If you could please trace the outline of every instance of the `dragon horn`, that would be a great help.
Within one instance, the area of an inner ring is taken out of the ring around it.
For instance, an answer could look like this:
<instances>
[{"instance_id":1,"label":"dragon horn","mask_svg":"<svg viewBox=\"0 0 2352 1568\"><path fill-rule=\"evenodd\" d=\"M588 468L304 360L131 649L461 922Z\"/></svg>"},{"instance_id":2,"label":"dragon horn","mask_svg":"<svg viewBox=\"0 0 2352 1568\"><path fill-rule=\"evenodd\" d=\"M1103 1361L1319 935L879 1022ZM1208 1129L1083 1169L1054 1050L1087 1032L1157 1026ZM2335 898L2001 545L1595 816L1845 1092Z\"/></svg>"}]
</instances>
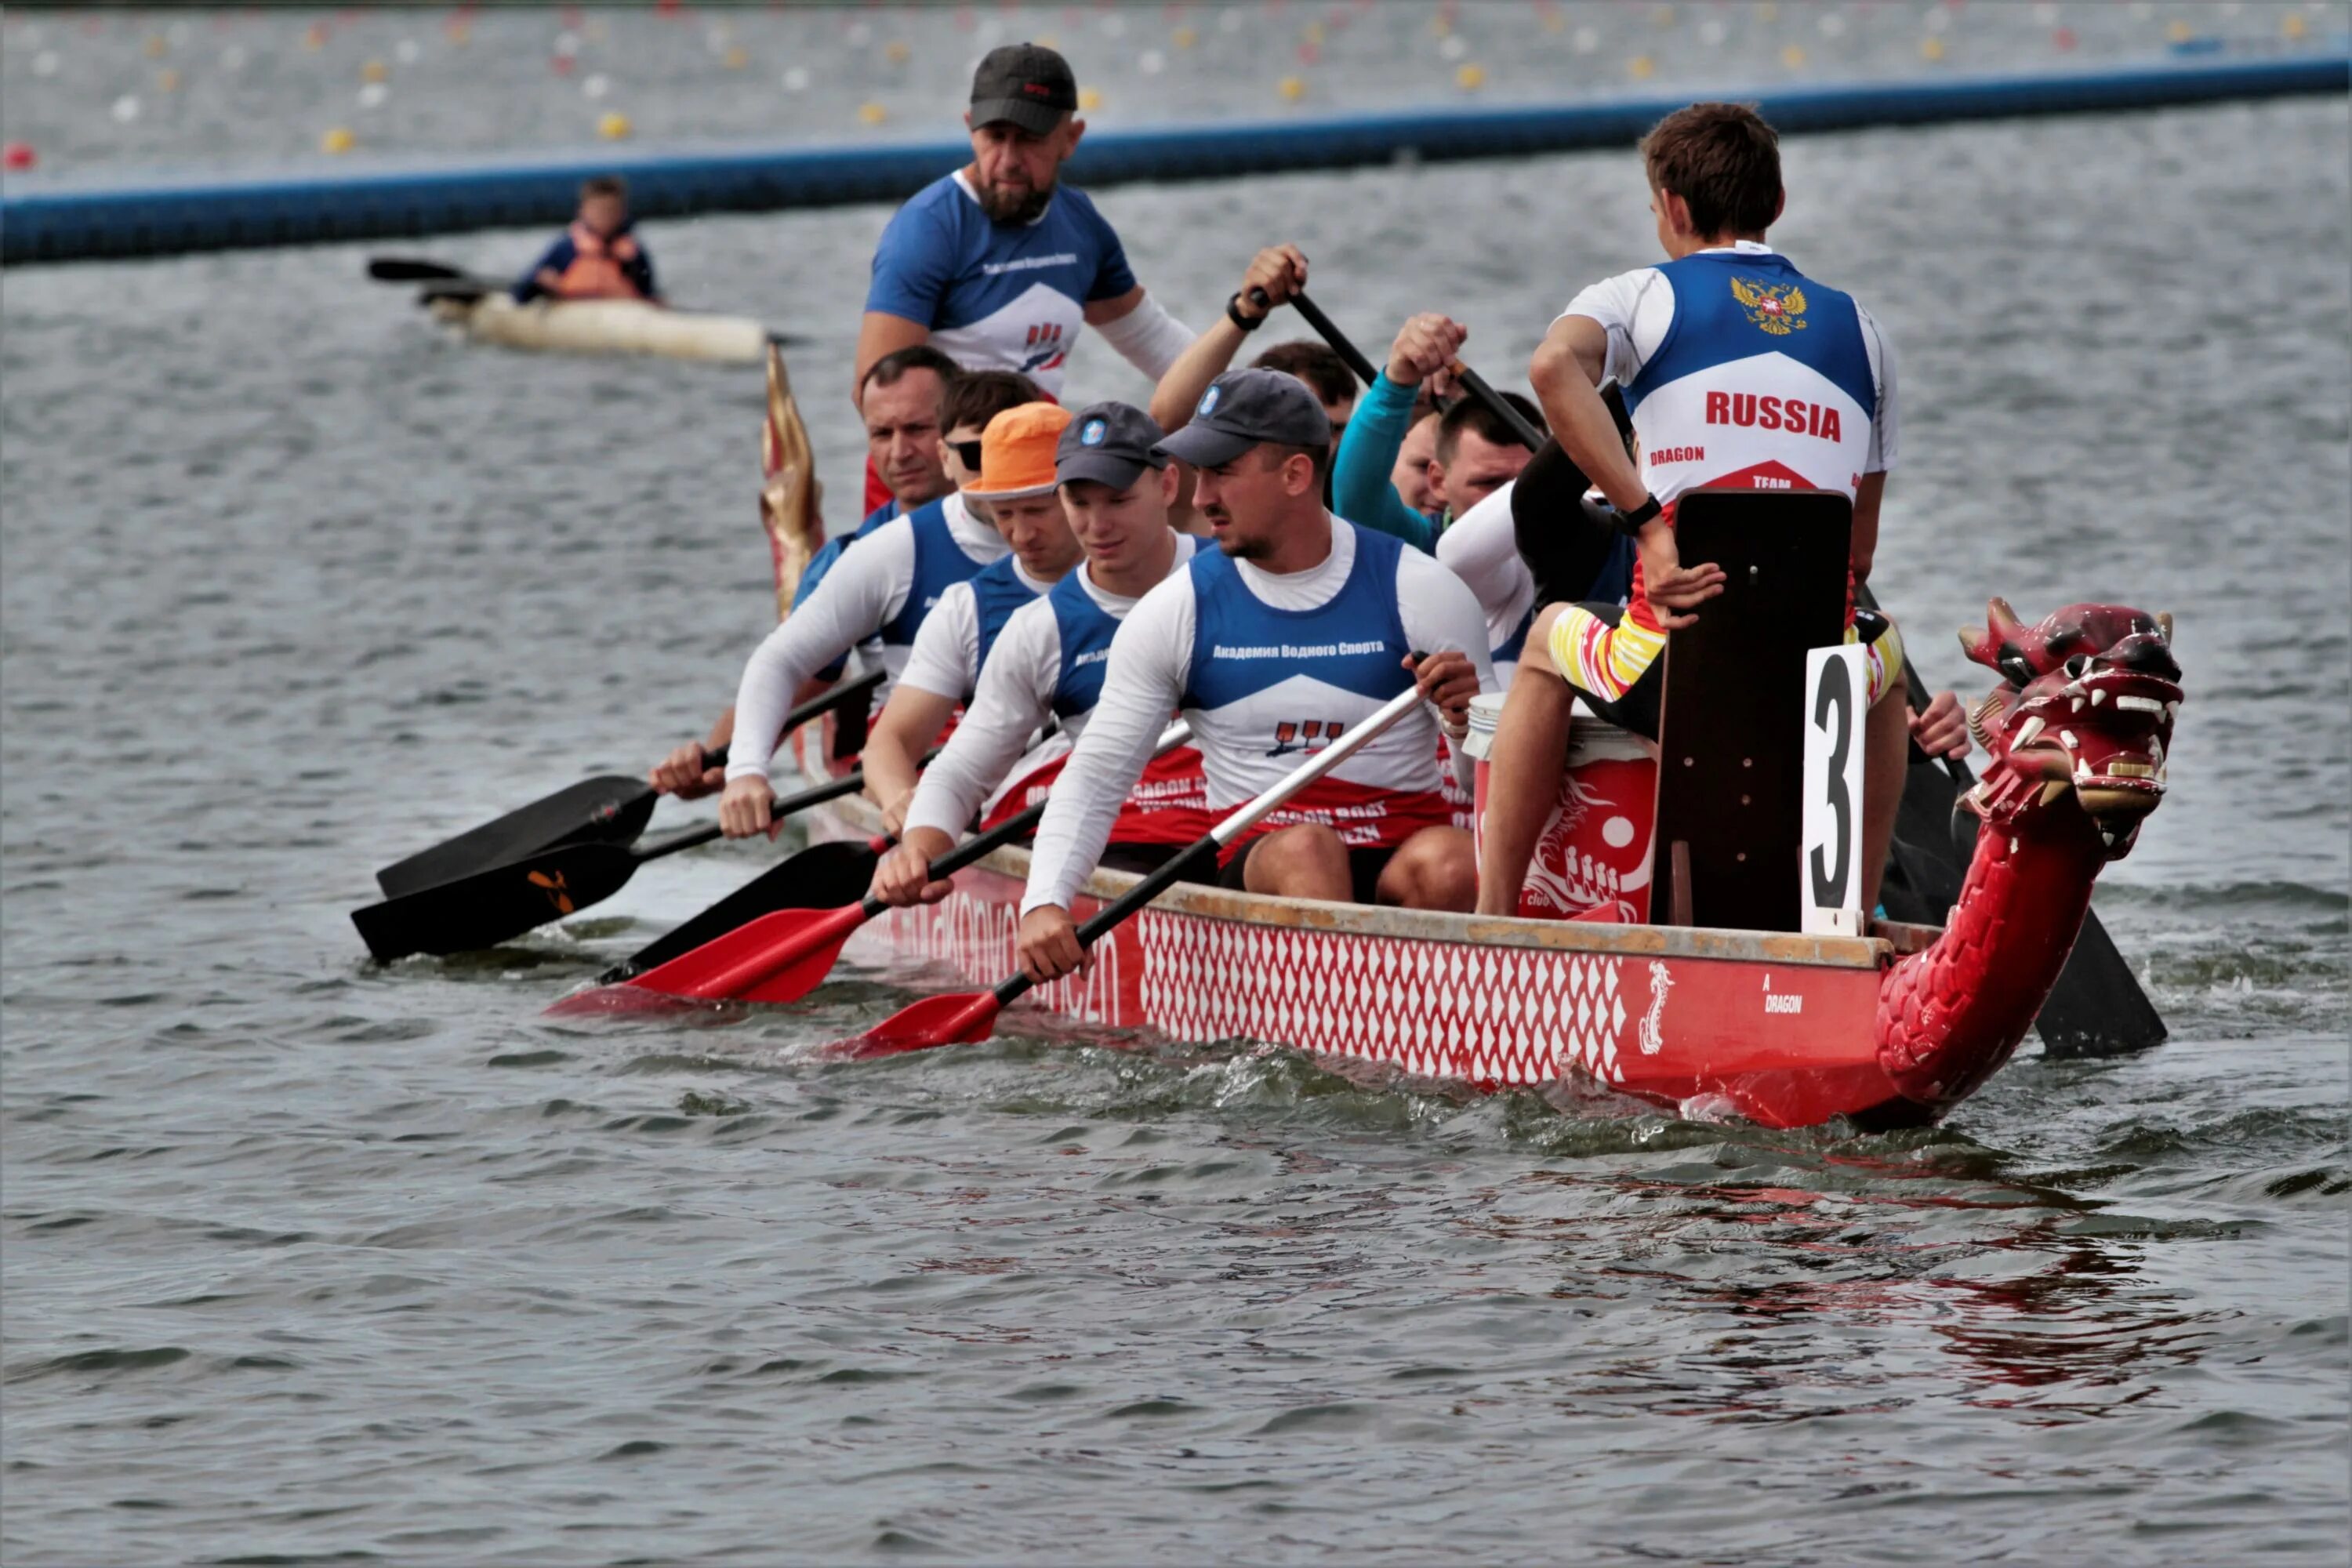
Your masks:
<instances>
[{"instance_id":1,"label":"dragon horn","mask_svg":"<svg viewBox=\"0 0 2352 1568\"><path fill-rule=\"evenodd\" d=\"M2001 647L2024 628L2014 611L2004 599L1995 597L1988 601L1988 623L1984 626L1961 627L1958 636L1964 653L1972 661L1999 669Z\"/></svg>"}]
</instances>

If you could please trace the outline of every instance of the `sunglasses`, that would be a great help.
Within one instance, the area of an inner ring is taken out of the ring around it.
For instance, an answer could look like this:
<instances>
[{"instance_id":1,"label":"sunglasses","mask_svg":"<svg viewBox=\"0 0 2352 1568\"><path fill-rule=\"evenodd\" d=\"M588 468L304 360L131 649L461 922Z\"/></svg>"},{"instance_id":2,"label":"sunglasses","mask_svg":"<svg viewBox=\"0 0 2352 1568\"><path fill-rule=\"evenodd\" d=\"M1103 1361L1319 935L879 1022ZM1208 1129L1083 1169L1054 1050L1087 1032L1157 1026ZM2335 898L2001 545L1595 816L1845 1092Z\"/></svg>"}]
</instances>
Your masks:
<instances>
[{"instance_id":1,"label":"sunglasses","mask_svg":"<svg viewBox=\"0 0 2352 1568\"><path fill-rule=\"evenodd\" d=\"M955 454L965 468L976 473L981 470L982 464L982 442L978 439L965 441L951 441L945 443Z\"/></svg>"}]
</instances>

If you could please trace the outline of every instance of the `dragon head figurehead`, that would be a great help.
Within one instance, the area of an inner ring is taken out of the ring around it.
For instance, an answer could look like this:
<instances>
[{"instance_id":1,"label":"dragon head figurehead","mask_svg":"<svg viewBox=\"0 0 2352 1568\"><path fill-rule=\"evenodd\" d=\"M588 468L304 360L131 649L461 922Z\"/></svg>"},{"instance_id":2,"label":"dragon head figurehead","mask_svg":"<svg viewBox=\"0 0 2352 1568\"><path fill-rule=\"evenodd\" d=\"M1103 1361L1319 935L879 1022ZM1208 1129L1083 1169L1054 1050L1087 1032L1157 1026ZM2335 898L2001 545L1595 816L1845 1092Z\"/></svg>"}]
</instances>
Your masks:
<instances>
[{"instance_id":1,"label":"dragon head figurehead","mask_svg":"<svg viewBox=\"0 0 2352 1568\"><path fill-rule=\"evenodd\" d=\"M1981 783L1963 802L1989 823L2006 826L2071 798L2098 831L2109 858L2120 858L2131 849L2140 823L2163 799L2174 719L2181 701L2180 670L2171 652L2171 617L2117 605L2076 604L2026 626L2003 599L1989 601L1987 626L1959 633L1968 657L1998 671L2005 679L1970 710L1971 730L1991 758Z\"/></svg>"}]
</instances>

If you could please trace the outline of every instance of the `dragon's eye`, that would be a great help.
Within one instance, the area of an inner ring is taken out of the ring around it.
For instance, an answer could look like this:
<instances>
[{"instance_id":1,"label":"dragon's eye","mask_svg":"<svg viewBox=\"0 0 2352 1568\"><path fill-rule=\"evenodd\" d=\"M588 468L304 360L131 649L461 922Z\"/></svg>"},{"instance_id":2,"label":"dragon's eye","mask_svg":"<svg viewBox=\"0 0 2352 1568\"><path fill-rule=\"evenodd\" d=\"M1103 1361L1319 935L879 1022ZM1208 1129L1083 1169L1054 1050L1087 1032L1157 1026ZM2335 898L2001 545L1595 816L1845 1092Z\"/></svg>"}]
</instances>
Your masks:
<instances>
[{"instance_id":1,"label":"dragon's eye","mask_svg":"<svg viewBox=\"0 0 2352 1568\"><path fill-rule=\"evenodd\" d=\"M2000 669L2015 686L2021 688L2033 681L2034 673L2031 666L2020 653L2009 652L2000 656L1998 662Z\"/></svg>"},{"instance_id":2,"label":"dragon's eye","mask_svg":"<svg viewBox=\"0 0 2352 1568\"><path fill-rule=\"evenodd\" d=\"M2063 668L2070 679L2080 679L2088 669L2089 660L2085 656L2077 655L2066 660Z\"/></svg>"}]
</instances>

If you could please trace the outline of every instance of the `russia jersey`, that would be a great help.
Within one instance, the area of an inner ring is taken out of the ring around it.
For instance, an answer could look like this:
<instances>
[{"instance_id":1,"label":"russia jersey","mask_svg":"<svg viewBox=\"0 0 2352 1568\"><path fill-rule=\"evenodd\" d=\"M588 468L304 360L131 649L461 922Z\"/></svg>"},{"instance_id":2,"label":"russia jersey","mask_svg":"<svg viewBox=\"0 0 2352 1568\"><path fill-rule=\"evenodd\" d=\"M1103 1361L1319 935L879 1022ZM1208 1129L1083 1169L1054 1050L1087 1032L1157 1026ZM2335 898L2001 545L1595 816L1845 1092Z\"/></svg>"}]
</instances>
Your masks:
<instances>
[{"instance_id":1,"label":"russia jersey","mask_svg":"<svg viewBox=\"0 0 2352 1568\"><path fill-rule=\"evenodd\" d=\"M1251 592L1233 562L1218 550L1196 552L1190 569L1195 605L1192 649L1181 704L1202 752L1211 809L1222 814L1269 789L1313 752L1335 740L1414 683L1402 661L1411 646L1398 608L1397 567L1404 544L1392 537L1336 519L1333 525L1353 530L1356 555L1341 590L1319 607L1289 611L1267 605ZM1252 830L1249 837L1302 822L1329 825L1350 847L1393 847L1424 827L1452 821L1442 794L1437 727L1425 707L1400 721Z\"/></svg>"},{"instance_id":2,"label":"russia jersey","mask_svg":"<svg viewBox=\"0 0 2352 1568\"><path fill-rule=\"evenodd\" d=\"M1855 495L1864 474L1891 467L1892 441L1878 426L1890 412L1882 392L1882 351L1875 327L1849 295L1803 276L1783 257L1758 244L1703 251L1593 286L1570 304L1568 313L1591 316L1611 333L1610 369L1624 372L1624 395L1641 442L1643 479L1663 502L1694 488L1814 489Z\"/></svg>"},{"instance_id":3,"label":"russia jersey","mask_svg":"<svg viewBox=\"0 0 2352 1568\"><path fill-rule=\"evenodd\" d=\"M1045 213L1031 224L999 223L988 217L959 171L934 182L906 203L888 223L875 253L866 309L911 320L929 329L929 342L968 370L1005 369L1026 374L1049 396L1059 396L1067 355L1083 327L1085 305L1129 294L1137 285L1116 234L1083 193L1058 185Z\"/></svg>"}]
</instances>

